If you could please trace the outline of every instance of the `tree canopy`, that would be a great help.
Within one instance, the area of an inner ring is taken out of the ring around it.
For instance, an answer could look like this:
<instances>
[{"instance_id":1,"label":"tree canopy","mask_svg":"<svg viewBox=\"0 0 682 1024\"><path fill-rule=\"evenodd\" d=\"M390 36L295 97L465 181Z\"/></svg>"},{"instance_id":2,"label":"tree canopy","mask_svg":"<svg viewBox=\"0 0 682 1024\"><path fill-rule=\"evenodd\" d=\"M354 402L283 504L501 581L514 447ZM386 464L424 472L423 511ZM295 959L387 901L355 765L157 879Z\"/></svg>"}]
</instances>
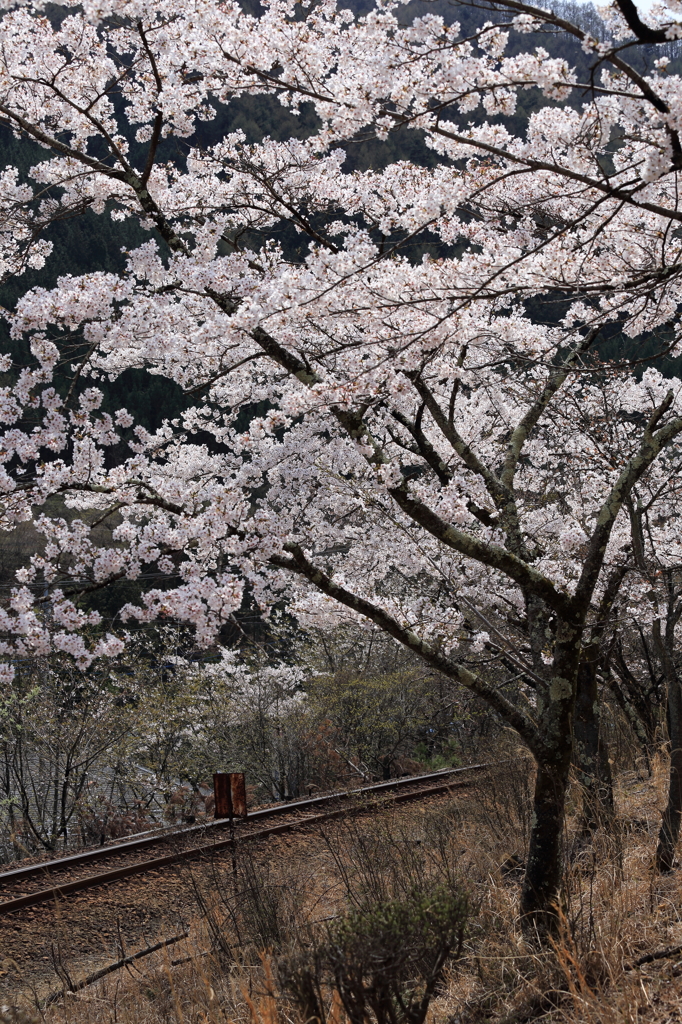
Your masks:
<instances>
[{"instance_id":1,"label":"tree canopy","mask_svg":"<svg viewBox=\"0 0 682 1024\"><path fill-rule=\"evenodd\" d=\"M659 12L644 23L630 0L615 0L601 39L561 15L515 0L477 3L489 20L446 21L434 8L404 23L400 3L382 2L358 17L330 0L308 5L274 0L252 15L231 1L86 0L45 16L37 3L11 8L1 20L0 119L17 137L35 142L45 154L23 177L11 166L1 174L2 271L14 279L51 258L46 227L87 210L147 232L118 269L60 276L53 287L30 287L5 314L14 341L30 346L31 361L20 367L3 356L2 528L32 520L45 543L21 570L2 616L3 679L11 680L13 658L59 650L83 665L123 650L126 622L171 618L192 624L206 645L249 595L264 611L285 601L301 622L355 620L359 629L379 629L487 701L521 736L538 761L535 819L523 904L528 915L548 912L560 881L560 840L581 656L600 638L615 602L656 615L647 565L679 566L678 501L682 384L630 359L605 363L599 344L613 335L659 337L661 349L675 354L680 335L679 76L667 68L682 25ZM134 370L171 381L185 399L156 430L135 422L128 408L103 409L108 383ZM253 142L239 126L202 141L198 128L236 101L256 97L279 103L287 119L306 116L306 130ZM168 581L120 608L121 630L103 635L82 597L151 566ZM380 167L356 168L346 155L363 138L387 140L416 130L427 159L387 159ZM583 55L574 66L537 42L570 36ZM649 69L628 52L642 43L662 48ZM42 512L57 495L77 514L67 517ZM107 521L110 540L92 532ZM519 104L529 91L543 102Z\"/></svg>"}]
</instances>

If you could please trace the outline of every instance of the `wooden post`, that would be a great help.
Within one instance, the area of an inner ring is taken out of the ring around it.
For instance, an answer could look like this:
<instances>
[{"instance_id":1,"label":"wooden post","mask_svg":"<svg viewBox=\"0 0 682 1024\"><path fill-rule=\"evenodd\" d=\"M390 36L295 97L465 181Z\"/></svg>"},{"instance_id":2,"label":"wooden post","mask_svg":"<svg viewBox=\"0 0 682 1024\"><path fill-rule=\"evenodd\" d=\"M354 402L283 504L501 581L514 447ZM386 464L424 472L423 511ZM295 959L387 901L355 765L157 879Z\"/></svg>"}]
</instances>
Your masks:
<instances>
[{"instance_id":1,"label":"wooden post","mask_svg":"<svg viewBox=\"0 0 682 1024\"><path fill-rule=\"evenodd\" d=\"M247 814L245 779L244 773L215 773L213 777L215 806L214 815L215 819L224 818L232 819L234 816L246 818Z\"/></svg>"},{"instance_id":2,"label":"wooden post","mask_svg":"<svg viewBox=\"0 0 682 1024\"><path fill-rule=\"evenodd\" d=\"M213 778L215 807L214 805L214 817L217 819L224 818L228 818L232 816L232 806L229 779L229 775L225 773L214 773Z\"/></svg>"},{"instance_id":3,"label":"wooden post","mask_svg":"<svg viewBox=\"0 0 682 1024\"><path fill-rule=\"evenodd\" d=\"M232 807L232 813L238 817L247 818L247 805L246 800L245 777L244 773L230 773L230 791Z\"/></svg>"}]
</instances>

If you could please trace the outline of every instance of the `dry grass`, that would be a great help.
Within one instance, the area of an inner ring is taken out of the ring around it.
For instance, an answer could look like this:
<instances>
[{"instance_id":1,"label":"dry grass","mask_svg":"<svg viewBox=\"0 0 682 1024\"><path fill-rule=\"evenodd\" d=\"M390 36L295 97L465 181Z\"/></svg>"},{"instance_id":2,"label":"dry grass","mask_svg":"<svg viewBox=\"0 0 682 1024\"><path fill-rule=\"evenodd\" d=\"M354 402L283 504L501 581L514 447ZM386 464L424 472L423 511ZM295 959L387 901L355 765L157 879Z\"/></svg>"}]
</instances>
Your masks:
<instances>
[{"instance_id":1,"label":"dry grass","mask_svg":"<svg viewBox=\"0 0 682 1024\"><path fill-rule=\"evenodd\" d=\"M617 784L618 828L614 836L598 835L592 848L581 847L569 828L566 838L569 863L561 932L552 949L539 950L523 938L516 913L520 875L515 858L522 858L528 826L529 777L521 762L515 770L507 767L484 787L452 800L339 823L325 834L309 835L291 843L290 856L271 860L265 845L240 863L237 880L224 867L217 875L211 896L199 892L197 918L189 939L150 956L38 1014L49 1024L301 1024L305 1018L281 988L281 965L301 955L355 899L406 891L418 877L467 887L473 909L462 960L450 966L429 1011L429 1024L521 1023L539 1020L599 1024L667 1023L682 1020L682 953L633 969L638 956L682 943L682 879L677 871L658 879L652 872L652 858L665 788L665 764L657 763L652 780L623 773ZM328 1024L347 1024L338 996L331 989L324 994ZM0 1011L0 1023L29 1020ZM20 1006L31 1005L28 991Z\"/></svg>"}]
</instances>

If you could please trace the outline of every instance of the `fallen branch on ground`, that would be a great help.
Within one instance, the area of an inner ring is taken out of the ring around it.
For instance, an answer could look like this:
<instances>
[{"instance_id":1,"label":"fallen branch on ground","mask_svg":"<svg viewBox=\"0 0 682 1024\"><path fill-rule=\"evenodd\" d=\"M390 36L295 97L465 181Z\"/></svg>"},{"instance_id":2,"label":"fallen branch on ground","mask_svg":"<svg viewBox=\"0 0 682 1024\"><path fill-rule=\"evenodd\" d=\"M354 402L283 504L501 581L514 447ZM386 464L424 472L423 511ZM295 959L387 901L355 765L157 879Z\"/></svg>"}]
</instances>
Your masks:
<instances>
[{"instance_id":1,"label":"fallen branch on ground","mask_svg":"<svg viewBox=\"0 0 682 1024\"><path fill-rule=\"evenodd\" d=\"M671 946L639 958L631 964L625 966L625 970L627 971L655 961L673 956L682 952L682 944L674 946Z\"/></svg>"},{"instance_id":2,"label":"fallen branch on ground","mask_svg":"<svg viewBox=\"0 0 682 1024\"><path fill-rule=\"evenodd\" d=\"M188 937L189 931L180 934L161 941L154 945L138 951L119 960L89 975L85 978L71 986L52 993L42 1002L42 1009L50 1006L68 994L74 994L110 974L131 964L137 960Z\"/></svg>"}]
</instances>

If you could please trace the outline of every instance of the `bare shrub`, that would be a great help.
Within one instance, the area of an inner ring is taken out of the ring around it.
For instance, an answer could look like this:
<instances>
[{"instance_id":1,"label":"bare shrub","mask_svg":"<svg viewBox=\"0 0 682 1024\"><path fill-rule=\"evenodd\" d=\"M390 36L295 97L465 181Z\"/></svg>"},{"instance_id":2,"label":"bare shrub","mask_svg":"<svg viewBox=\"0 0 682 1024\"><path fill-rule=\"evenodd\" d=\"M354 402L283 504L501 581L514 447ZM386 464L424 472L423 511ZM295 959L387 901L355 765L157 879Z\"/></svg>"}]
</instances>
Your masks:
<instances>
[{"instance_id":1,"label":"bare shrub","mask_svg":"<svg viewBox=\"0 0 682 1024\"><path fill-rule=\"evenodd\" d=\"M374 1021L378 1024L423 1024L447 961L460 956L468 914L468 901L463 894L440 885L426 895L418 890L400 899L381 903L368 902L362 909L354 909L340 918L329 928L323 941L313 942L305 955L279 965L279 976L283 987L297 1005L303 1019L314 1017L321 1021L327 1020L326 1004L333 1005L333 999L324 1000L324 993L336 991L351 1024Z\"/></svg>"},{"instance_id":2,"label":"bare shrub","mask_svg":"<svg viewBox=\"0 0 682 1024\"><path fill-rule=\"evenodd\" d=\"M505 831L502 810L490 813L491 797L468 789L448 800L335 822L322 834L310 831L274 845L251 845L237 850L236 875L229 860L206 868L205 878L193 867L204 908L184 946L142 960L131 975L120 974L47 1011L47 1024L255 1024L311 1024L316 1017L326 1024L352 1024L335 978L328 947L333 938L348 960L351 979L362 986L365 1012L378 1017L368 998L374 982L372 952L383 941L390 952L390 927L381 923L385 907L397 908L396 917L444 885L450 895L466 890L470 911L459 957L455 946L431 995L426 1020L431 1024L627 1024L642 1018L649 1024L667 1024L676 1018L682 998L681 953L641 967L633 966L642 955L679 944L682 882L676 872L665 878L652 877L651 864L666 777L663 764L658 777L642 780L633 772L616 780L618 818L651 822L651 830L623 830L621 864L598 844L596 860L572 863L563 916L553 945L538 950L521 932L517 911L518 873L498 870L510 850L523 851L523 825L511 813ZM407 964L395 983L406 1008L419 1001L428 972Z\"/></svg>"},{"instance_id":3,"label":"bare shrub","mask_svg":"<svg viewBox=\"0 0 682 1024\"><path fill-rule=\"evenodd\" d=\"M93 794L89 793L78 802L77 813L78 831L84 845L130 836L145 829L151 829L155 824L154 818L144 801L138 799L129 807L118 805L104 794L98 791Z\"/></svg>"},{"instance_id":4,"label":"bare shrub","mask_svg":"<svg viewBox=\"0 0 682 1024\"><path fill-rule=\"evenodd\" d=\"M515 751L477 778L469 799L477 821L494 839L496 844L509 847L518 854L524 854L529 841L533 804L534 767L530 756L522 751Z\"/></svg>"},{"instance_id":5,"label":"bare shrub","mask_svg":"<svg viewBox=\"0 0 682 1024\"><path fill-rule=\"evenodd\" d=\"M39 1024L39 1017L34 1013L24 1008L14 1006L0 1005L0 1024Z\"/></svg>"}]
</instances>

